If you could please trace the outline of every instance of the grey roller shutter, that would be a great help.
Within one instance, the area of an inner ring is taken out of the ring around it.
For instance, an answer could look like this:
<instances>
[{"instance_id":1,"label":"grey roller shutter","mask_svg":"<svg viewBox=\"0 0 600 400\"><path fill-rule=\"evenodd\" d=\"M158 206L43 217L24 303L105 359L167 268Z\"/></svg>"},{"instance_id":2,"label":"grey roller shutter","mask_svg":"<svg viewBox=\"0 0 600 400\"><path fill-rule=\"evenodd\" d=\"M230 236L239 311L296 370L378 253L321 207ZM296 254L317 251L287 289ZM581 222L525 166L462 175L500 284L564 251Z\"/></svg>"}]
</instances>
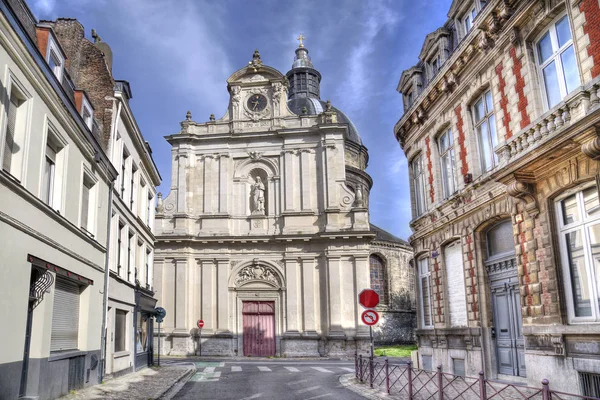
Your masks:
<instances>
[{"instance_id":1,"label":"grey roller shutter","mask_svg":"<svg viewBox=\"0 0 600 400\"><path fill-rule=\"evenodd\" d=\"M14 96L10 96L12 97L9 102L7 127L5 140L5 144L2 167L5 171L10 172L12 161L12 157L14 150L14 141L17 109L18 105Z\"/></svg>"},{"instance_id":2,"label":"grey roller shutter","mask_svg":"<svg viewBox=\"0 0 600 400\"><path fill-rule=\"evenodd\" d=\"M65 279L57 277L55 289L54 300L52 323L51 342L50 351L60 351L78 349L78 343L79 304L80 298L80 286Z\"/></svg>"}]
</instances>

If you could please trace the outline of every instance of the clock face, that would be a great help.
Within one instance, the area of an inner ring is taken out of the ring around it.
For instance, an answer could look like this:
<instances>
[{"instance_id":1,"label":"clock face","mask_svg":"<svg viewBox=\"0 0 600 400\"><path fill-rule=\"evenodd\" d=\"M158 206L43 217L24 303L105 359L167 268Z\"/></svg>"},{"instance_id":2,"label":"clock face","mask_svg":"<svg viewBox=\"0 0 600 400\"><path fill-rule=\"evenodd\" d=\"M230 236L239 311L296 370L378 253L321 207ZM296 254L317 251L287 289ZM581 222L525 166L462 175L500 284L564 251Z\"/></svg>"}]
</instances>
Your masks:
<instances>
[{"instance_id":1,"label":"clock face","mask_svg":"<svg viewBox=\"0 0 600 400\"><path fill-rule=\"evenodd\" d=\"M250 111L256 112L260 112L262 111L266 108L267 104L267 100L265 96L258 94L253 94L248 98L247 102L247 106Z\"/></svg>"}]
</instances>

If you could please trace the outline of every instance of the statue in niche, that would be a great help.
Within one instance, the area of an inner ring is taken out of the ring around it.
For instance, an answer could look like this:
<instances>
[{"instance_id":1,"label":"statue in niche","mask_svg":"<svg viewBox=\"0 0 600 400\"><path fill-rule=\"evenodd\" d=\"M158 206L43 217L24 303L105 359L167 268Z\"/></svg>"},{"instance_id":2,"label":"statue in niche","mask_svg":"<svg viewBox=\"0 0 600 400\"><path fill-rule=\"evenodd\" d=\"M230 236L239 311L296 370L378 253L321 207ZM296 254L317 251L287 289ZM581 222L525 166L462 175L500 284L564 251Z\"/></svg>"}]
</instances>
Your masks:
<instances>
[{"instance_id":1,"label":"statue in niche","mask_svg":"<svg viewBox=\"0 0 600 400\"><path fill-rule=\"evenodd\" d=\"M252 204L251 211L253 215L265 215L265 206L264 208L265 200L265 187L260 176L256 176L255 181L252 185L251 194L252 200Z\"/></svg>"}]
</instances>

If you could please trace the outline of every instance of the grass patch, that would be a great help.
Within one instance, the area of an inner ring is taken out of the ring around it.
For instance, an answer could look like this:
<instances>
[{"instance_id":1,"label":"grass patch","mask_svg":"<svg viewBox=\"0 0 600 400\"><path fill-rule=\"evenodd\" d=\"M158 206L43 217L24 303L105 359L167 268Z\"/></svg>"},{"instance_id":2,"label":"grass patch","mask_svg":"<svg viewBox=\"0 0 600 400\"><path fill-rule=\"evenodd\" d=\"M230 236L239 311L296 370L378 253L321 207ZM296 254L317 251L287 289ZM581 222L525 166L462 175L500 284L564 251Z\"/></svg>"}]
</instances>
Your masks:
<instances>
[{"instance_id":1,"label":"grass patch","mask_svg":"<svg viewBox=\"0 0 600 400\"><path fill-rule=\"evenodd\" d=\"M417 345L396 345L394 346L385 346L376 348L374 352L376 356L399 357L410 357L412 351L417 350Z\"/></svg>"}]
</instances>

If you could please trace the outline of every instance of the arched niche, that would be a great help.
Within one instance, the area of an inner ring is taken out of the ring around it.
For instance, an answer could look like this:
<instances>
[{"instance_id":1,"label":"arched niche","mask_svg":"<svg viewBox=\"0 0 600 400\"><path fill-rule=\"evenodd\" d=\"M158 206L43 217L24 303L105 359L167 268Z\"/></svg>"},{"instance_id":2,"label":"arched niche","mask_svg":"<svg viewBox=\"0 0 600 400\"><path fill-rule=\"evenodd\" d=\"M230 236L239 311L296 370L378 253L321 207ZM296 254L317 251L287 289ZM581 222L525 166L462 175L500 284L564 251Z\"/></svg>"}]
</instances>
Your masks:
<instances>
[{"instance_id":1,"label":"arched niche","mask_svg":"<svg viewBox=\"0 0 600 400\"><path fill-rule=\"evenodd\" d=\"M254 158L245 159L236 163L234 174L234 190L237 196L241 201L234 205L237 215L256 216L256 215L273 216L277 215L279 211L279 166L276 160L255 155ZM257 178L260 178L260 182L264 188L263 197L264 197L263 204L264 212L256 212L256 200L253 188L257 183Z\"/></svg>"}]
</instances>

